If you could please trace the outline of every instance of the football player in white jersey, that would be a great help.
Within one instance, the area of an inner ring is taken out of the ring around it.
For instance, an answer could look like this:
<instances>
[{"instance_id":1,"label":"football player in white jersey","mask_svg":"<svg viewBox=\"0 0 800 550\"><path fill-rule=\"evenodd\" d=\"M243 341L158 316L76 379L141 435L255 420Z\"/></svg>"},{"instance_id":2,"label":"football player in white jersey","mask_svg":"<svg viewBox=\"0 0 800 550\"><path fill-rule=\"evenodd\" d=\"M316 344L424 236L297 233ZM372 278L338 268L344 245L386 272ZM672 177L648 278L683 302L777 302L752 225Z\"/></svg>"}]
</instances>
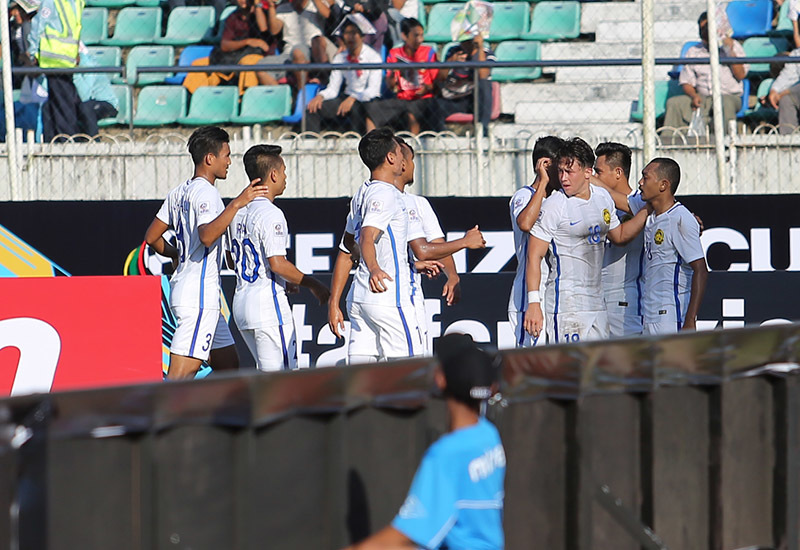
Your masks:
<instances>
[{"instance_id":1,"label":"football player in white jersey","mask_svg":"<svg viewBox=\"0 0 800 550\"><path fill-rule=\"evenodd\" d=\"M647 218L644 232L643 309L644 334L662 334L695 329L697 316L706 285L708 272L700 237L700 226L695 216L675 198L680 179L680 167L672 158L655 158L644 168L639 184L640 194L629 197L628 202L633 213L645 210L647 204L653 209Z\"/></svg>"},{"instance_id":2,"label":"football player in white jersey","mask_svg":"<svg viewBox=\"0 0 800 550\"><path fill-rule=\"evenodd\" d=\"M545 310L548 316L547 335L549 343L563 343L607 338L609 334L608 322L602 288L602 273L604 246L606 238L617 244L629 242L642 230L646 217L645 211L623 224L619 222L613 200L607 190L589 183L595 158L591 147L579 137L565 142L558 155L559 180L563 188L543 201L539 218L530 233L526 279L528 295L528 309L525 315L525 329L535 338L540 335L544 316L541 305L540 290L540 263L548 252L549 273L545 297Z\"/></svg>"},{"instance_id":3,"label":"football player in white jersey","mask_svg":"<svg viewBox=\"0 0 800 550\"><path fill-rule=\"evenodd\" d=\"M602 279L604 296L609 322L610 336L615 337L631 336L641 334L642 330L641 295L642 284L641 277L643 258L643 233L639 233L632 241L622 246L613 245L610 241L606 241L603 262ZM595 177L600 185L611 191L629 196L634 193L629 184L632 157L631 150L623 144L612 142L600 143L595 150ZM629 217L627 210L617 210L617 216L623 221Z\"/></svg>"},{"instance_id":4,"label":"football player in white jersey","mask_svg":"<svg viewBox=\"0 0 800 550\"><path fill-rule=\"evenodd\" d=\"M516 347L525 347L544 343L544 338L533 339L524 328L524 315L527 308L525 275L526 271L528 240L529 233L538 217L543 200L558 188L558 175L557 154L564 141L556 136L545 136L536 141L532 155L533 165L536 175L534 182L521 188L511 197L509 205L517 262L517 268L508 303L508 318L515 336ZM541 281L540 294L544 294L546 275ZM541 263L542 269L547 270L546 262Z\"/></svg>"},{"instance_id":5,"label":"football player in white jersey","mask_svg":"<svg viewBox=\"0 0 800 550\"><path fill-rule=\"evenodd\" d=\"M145 240L152 249L177 261L177 267L170 280L171 288L170 305L177 320L177 326L170 349L169 379L192 378L207 358L213 370L238 369L238 358L228 326L220 312L220 268L223 249L220 240L237 211L255 198L266 196L266 189L251 184L225 207L215 186L216 179L225 179L230 162L229 138L227 132L217 127L201 127L189 137L188 148L195 166L193 177L171 190L146 233ZM170 227L176 232L177 248L170 245L162 236Z\"/></svg>"},{"instance_id":6,"label":"football player in white jersey","mask_svg":"<svg viewBox=\"0 0 800 550\"><path fill-rule=\"evenodd\" d=\"M243 157L245 171L251 181L259 180L257 185L266 187L267 196L255 199L237 213L231 225L231 246L237 277L236 290L233 301L233 316L248 348L256 359L258 368L263 371L289 370L297 368L297 354L294 323L291 307L286 295L286 284L307 287L322 305L328 302L329 290L320 281L299 271L295 265L286 259L286 251L290 244L290 235L284 214L274 203L274 199L282 194L286 187L286 165L280 154L282 147L271 145L257 145L250 148Z\"/></svg>"}]
</instances>

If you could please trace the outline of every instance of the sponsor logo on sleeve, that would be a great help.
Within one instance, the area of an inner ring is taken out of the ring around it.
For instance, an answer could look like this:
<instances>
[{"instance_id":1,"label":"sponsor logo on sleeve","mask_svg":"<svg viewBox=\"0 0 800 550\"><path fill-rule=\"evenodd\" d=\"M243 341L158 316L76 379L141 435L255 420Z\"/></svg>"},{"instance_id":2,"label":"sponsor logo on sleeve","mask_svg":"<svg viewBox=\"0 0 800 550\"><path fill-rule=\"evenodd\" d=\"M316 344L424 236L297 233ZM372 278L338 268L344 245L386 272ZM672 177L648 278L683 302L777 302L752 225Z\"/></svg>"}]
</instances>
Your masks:
<instances>
[{"instance_id":1,"label":"sponsor logo on sleeve","mask_svg":"<svg viewBox=\"0 0 800 550\"><path fill-rule=\"evenodd\" d=\"M199 213L202 214L208 213L210 211L208 202L201 202L199 206Z\"/></svg>"},{"instance_id":2,"label":"sponsor logo on sleeve","mask_svg":"<svg viewBox=\"0 0 800 550\"><path fill-rule=\"evenodd\" d=\"M409 209L408 212L409 221L416 222L420 221L417 211L413 209Z\"/></svg>"},{"instance_id":3,"label":"sponsor logo on sleeve","mask_svg":"<svg viewBox=\"0 0 800 550\"><path fill-rule=\"evenodd\" d=\"M603 209L602 215L603 217L604 223L608 225L609 224L610 224L611 217L610 219L610 213L608 209Z\"/></svg>"},{"instance_id":4,"label":"sponsor logo on sleeve","mask_svg":"<svg viewBox=\"0 0 800 550\"><path fill-rule=\"evenodd\" d=\"M274 226L274 234L277 236L284 236L284 228L282 224L280 223L275 223Z\"/></svg>"},{"instance_id":5,"label":"sponsor logo on sleeve","mask_svg":"<svg viewBox=\"0 0 800 550\"><path fill-rule=\"evenodd\" d=\"M383 201L378 200L374 200L370 202L368 210L371 213L382 213L384 208Z\"/></svg>"}]
</instances>

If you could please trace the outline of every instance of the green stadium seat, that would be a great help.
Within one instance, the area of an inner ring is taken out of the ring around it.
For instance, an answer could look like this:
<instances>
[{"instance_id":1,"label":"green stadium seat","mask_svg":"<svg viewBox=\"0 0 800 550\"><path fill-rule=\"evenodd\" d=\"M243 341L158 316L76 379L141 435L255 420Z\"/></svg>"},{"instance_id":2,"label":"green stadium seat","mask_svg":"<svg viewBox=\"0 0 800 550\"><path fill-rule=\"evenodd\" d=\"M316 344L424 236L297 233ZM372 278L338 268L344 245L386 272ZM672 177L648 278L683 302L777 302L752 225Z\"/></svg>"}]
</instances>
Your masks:
<instances>
[{"instance_id":1,"label":"green stadium seat","mask_svg":"<svg viewBox=\"0 0 800 550\"><path fill-rule=\"evenodd\" d=\"M90 46L87 47L90 56L92 56L100 67L121 67L121 48L114 46Z\"/></svg>"},{"instance_id":2,"label":"green stadium seat","mask_svg":"<svg viewBox=\"0 0 800 550\"><path fill-rule=\"evenodd\" d=\"M200 6L198 7L176 7L169 14L165 36L154 41L159 44L185 45L198 43L211 37L215 21L215 12L212 6Z\"/></svg>"},{"instance_id":3,"label":"green stadium seat","mask_svg":"<svg viewBox=\"0 0 800 550\"><path fill-rule=\"evenodd\" d=\"M655 81L655 101L656 119L663 117L666 111L666 105L668 98L677 95L683 94L683 90L680 84L675 80L669 80L665 81ZM631 119L638 122L643 122L643 87L640 91L638 102L636 108L631 115Z\"/></svg>"},{"instance_id":4,"label":"green stadium seat","mask_svg":"<svg viewBox=\"0 0 800 550\"><path fill-rule=\"evenodd\" d=\"M742 45L747 57L770 57L790 49L789 43L787 39L780 36L774 36L770 37L752 37L745 40ZM768 63L754 63L750 65L748 76L769 74L770 69Z\"/></svg>"},{"instance_id":5,"label":"green stadium seat","mask_svg":"<svg viewBox=\"0 0 800 550\"><path fill-rule=\"evenodd\" d=\"M83 10L81 22L81 40L87 45L98 44L103 40L108 38L108 9L104 7L87 7Z\"/></svg>"},{"instance_id":6,"label":"green stadium seat","mask_svg":"<svg viewBox=\"0 0 800 550\"><path fill-rule=\"evenodd\" d=\"M430 42L441 43L445 43L451 41L451 30L450 32L451 23L456 14L463 8L463 4L453 3L443 3L433 5L428 16L428 27L425 34L425 40Z\"/></svg>"},{"instance_id":7,"label":"green stadium seat","mask_svg":"<svg viewBox=\"0 0 800 550\"><path fill-rule=\"evenodd\" d=\"M747 109L743 117L754 122L766 122L776 124L778 117L778 111L769 105L762 105L758 99L759 98L768 96L771 87L774 79L770 78L763 80L759 85L756 96L757 100L755 106L751 109Z\"/></svg>"},{"instance_id":8,"label":"green stadium seat","mask_svg":"<svg viewBox=\"0 0 800 550\"><path fill-rule=\"evenodd\" d=\"M178 122L183 125L198 126L210 124L220 124L230 122L236 111L239 97L238 88L233 86L204 86L198 88L192 95L188 115L178 118Z\"/></svg>"},{"instance_id":9,"label":"green stadium seat","mask_svg":"<svg viewBox=\"0 0 800 550\"><path fill-rule=\"evenodd\" d=\"M162 83L166 77L171 76L172 73L146 73L139 74L138 67L174 66L174 48L171 46L136 46L130 50L126 62L127 82L132 84L143 85Z\"/></svg>"},{"instance_id":10,"label":"green stadium seat","mask_svg":"<svg viewBox=\"0 0 800 550\"><path fill-rule=\"evenodd\" d=\"M280 120L291 113L292 95L290 85L278 85L276 86L256 86L248 88L243 94L240 113L231 117L231 122L239 124L254 124Z\"/></svg>"},{"instance_id":11,"label":"green stadium seat","mask_svg":"<svg viewBox=\"0 0 800 550\"><path fill-rule=\"evenodd\" d=\"M422 1L418 1L418 14L417 18L423 26L423 30L427 28L427 13L425 5Z\"/></svg>"},{"instance_id":12,"label":"green stadium seat","mask_svg":"<svg viewBox=\"0 0 800 550\"><path fill-rule=\"evenodd\" d=\"M528 32L529 28L530 13L529 4L522 2L493 2L494 11L489 32L489 40L492 42L499 42L517 39L523 34Z\"/></svg>"},{"instance_id":13,"label":"green stadium seat","mask_svg":"<svg viewBox=\"0 0 800 550\"><path fill-rule=\"evenodd\" d=\"M153 127L176 123L179 118L183 117L186 111L187 97L187 90L181 86L163 86L158 85L144 87L138 95L136 109L133 120L134 127Z\"/></svg>"},{"instance_id":14,"label":"green stadium seat","mask_svg":"<svg viewBox=\"0 0 800 550\"><path fill-rule=\"evenodd\" d=\"M135 5L143 7L160 7L163 3L167 3L160 0L135 0Z\"/></svg>"},{"instance_id":15,"label":"green stadium seat","mask_svg":"<svg viewBox=\"0 0 800 550\"><path fill-rule=\"evenodd\" d=\"M577 38L580 33L580 3L576 1L549 1L536 4L531 15L529 31L521 35L521 39L546 41Z\"/></svg>"},{"instance_id":16,"label":"green stadium seat","mask_svg":"<svg viewBox=\"0 0 800 550\"><path fill-rule=\"evenodd\" d=\"M101 43L105 45L132 46L143 44L151 44L160 36L162 19L162 12L160 8L148 7L125 7L118 12L114 33L112 37L102 40Z\"/></svg>"},{"instance_id":17,"label":"green stadium seat","mask_svg":"<svg viewBox=\"0 0 800 550\"><path fill-rule=\"evenodd\" d=\"M780 35L789 35L793 34L793 28L792 21L788 18L788 13L791 2L789 1L785 1L781 6L776 27L768 32L769 35L777 34Z\"/></svg>"},{"instance_id":18,"label":"green stadium seat","mask_svg":"<svg viewBox=\"0 0 800 550\"><path fill-rule=\"evenodd\" d=\"M537 60L541 59L541 43L534 41L505 41L498 45L495 52L498 61L522 61ZM541 77L542 71L541 67L500 67L492 69L491 76L492 80L498 82L507 82L514 81L533 80Z\"/></svg>"},{"instance_id":19,"label":"green stadium seat","mask_svg":"<svg viewBox=\"0 0 800 550\"><path fill-rule=\"evenodd\" d=\"M128 125L130 120L130 111L131 107L130 90L129 86L117 85L112 85L112 89L119 101L118 115L115 117L98 120L98 126L105 127L115 125Z\"/></svg>"},{"instance_id":20,"label":"green stadium seat","mask_svg":"<svg viewBox=\"0 0 800 550\"><path fill-rule=\"evenodd\" d=\"M129 6L135 5L135 0L86 0L86 6L90 7L123 8Z\"/></svg>"}]
</instances>

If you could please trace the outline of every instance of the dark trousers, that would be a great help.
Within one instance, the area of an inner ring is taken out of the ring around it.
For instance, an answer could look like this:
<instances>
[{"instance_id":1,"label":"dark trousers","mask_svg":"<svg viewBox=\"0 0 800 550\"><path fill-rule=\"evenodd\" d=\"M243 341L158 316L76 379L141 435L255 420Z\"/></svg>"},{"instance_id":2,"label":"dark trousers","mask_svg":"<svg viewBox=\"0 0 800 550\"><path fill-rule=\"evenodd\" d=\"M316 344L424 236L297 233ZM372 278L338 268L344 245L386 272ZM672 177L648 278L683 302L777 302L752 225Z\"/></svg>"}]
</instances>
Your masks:
<instances>
[{"instance_id":1,"label":"dark trousers","mask_svg":"<svg viewBox=\"0 0 800 550\"><path fill-rule=\"evenodd\" d=\"M79 109L81 132L93 137L99 133L98 120L116 116L118 112L110 103L103 101L89 100L80 104Z\"/></svg>"},{"instance_id":2,"label":"dark trousers","mask_svg":"<svg viewBox=\"0 0 800 550\"><path fill-rule=\"evenodd\" d=\"M481 78L478 82L478 119L482 125L485 133L488 132L488 126L491 119L492 103L492 84L490 80ZM474 96L471 94L465 97L454 99L439 98L438 111L443 120L453 113L473 113L474 109Z\"/></svg>"},{"instance_id":3,"label":"dark trousers","mask_svg":"<svg viewBox=\"0 0 800 550\"><path fill-rule=\"evenodd\" d=\"M362 135L365 133L367 112L365 108L366 104L356 101L353 105L349 113L343 117L337 116L337 110L346 97L338 97L333 99L323 101L322 105L318 111L314 113L307 113L306 118L306 127L307 131L319 133L322 129L323 123L329 129L342 132L351 129Z\"/></svg>"},{"instance_id":4,"label":"dark trousers","mask_svg":"<svg viewBox=\"0 0 800 550\"><path fill-rule=\"evenodd\" d=\"M48 75L48 100L44 103L42 114L43 134L45 142L50 142L58 134L74 135L80 133L79 118L81 100L73 83L71 75ZM60 141L64 141L63 137Z\"/></svg>"}]
</instances>

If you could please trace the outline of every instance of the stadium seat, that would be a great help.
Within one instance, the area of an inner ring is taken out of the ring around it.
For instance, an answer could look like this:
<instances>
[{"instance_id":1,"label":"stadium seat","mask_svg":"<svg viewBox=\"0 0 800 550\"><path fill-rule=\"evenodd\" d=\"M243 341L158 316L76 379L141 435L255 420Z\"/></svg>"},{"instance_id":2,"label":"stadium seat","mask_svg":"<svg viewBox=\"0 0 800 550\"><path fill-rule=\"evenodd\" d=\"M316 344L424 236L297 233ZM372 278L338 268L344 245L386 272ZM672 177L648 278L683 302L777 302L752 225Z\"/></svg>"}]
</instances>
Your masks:
<instances>
[{"instance_id":1,"label":"stadium seat","mask_svg":"<svg viewBox=\"0 0 800 550\"><path fill-rule=\"evenodd\" d=\"M770 57L790 49L789 41L785 38L780 36L774 36L770 37L752 37L745 40L742 45L747 57ZM763 75L768 75L770 70L769 63L754 63L750 65L748 76Z\"/></svg>"},{"instance_id":2,"label":"stadium seat","mask_svg":"<svg viewBox=\"0 0 800 550\"><path fill-rule=\"evenodd\" d=\"M580 3L576 1L548 1L536 4L531 15L531 19L528 32L522 34L521 39L547 41L551 40L572 39L577 38L580 34Z\"/></svg>"},{"instance_id":3,"label":"stadium seat","mask_svg":"<svg viewBox=\"0 0 800 550\"><path fill-rule=\"evenodd\" d=\"M314 83L312 84L306 84L303 90L298 91L295 102L295 107L294 112L290 115L283 117L283 122L289 124L297 124L301 122L303 113L308 103L312 99L316 96L320 88L319 84Z\"/></svg>"},{"instance_id":4,"label":"stadium seat","mask_svg":"<svg viewBox=\"0 0 800 550\"><path fill-rule=\"evenodd\" d=\"M87 45L97 44L108 37L108 9L104 7L88 7L83 10L81 21L81 40Z\"/></svg>"},{"instance_id":5,"label":"stadium seat","mask_svg":"<svg viewBox=\"0 0 800 550\"><path fill-rule=\"evenodd\" d=\"M90 46L87 47L90 56L92 56L100 67L121 67L121 48L114 46Z\"/></svg>"},{"instance_id":6,"label":"stadium seat","mask_svg":"<svg viewBox=\"0 0 800 550\"><path fill-rule=\"evenodd\" d=\"M237 9L237 5L228 5L223 11L220 15L219 23L217 27L217 32L210 41L215 44L220 43L224 29L226 18Z\"/></svg>"},{"instance_id":7,"label":"stadium seat","mask_svg":"<svg viewBox=\"0 0 800 550\"><path fill-rule=\"evenodd\" d=\"M201 86L192 95L187 116L178 117L178 123L183 125L198 126L210 124L221 124L229 122L236 113L239 96L238 88L233 86Z\"/></svg>"},{"instance_id":8,"label":"stadium seat","mask_svg":"<svg viewBox=\"0 0 800 550\"><path fill-rule=\"evenodd\" d=\"M423 26L423 29L427 29L427 13L425 5L422 1L418 1L418 14L417 18Z\"/></svg>"},{"instance_id":9,"label":"stadium seat","mask_svg":"<svg viewBox=\"0 0 800 550\"><path fill-rule=\"evenodd\" d=\"M128 125L130 120L130 110L131 104L130 93L130 89L128 86L118 85L112 85L112 90L118 99L119 103L118 113L116 117L102 119L98 121L98 126L103 127L114 125Z\"/></svg>"},{"instance_id":10,"label":"stadium seat","mask_svg":"<svg viewBox=\"0 0 800 550\"><path fill-rule=\"evenodd\" d=\"M215 12L212 6L200 6L198 7L176 7L169 14L165 36L154 41L159 44L183 45L199 43L205 38L210 39L215 21Z\"/></svg>"},{"instance_id":11,"label":"stadium seat","mask_svg":"<svg viewBox=\"0 0 800 550\"><path fill-rule=\"evenodd\" d=\"M780 35L789 35L793 34L793 28L792 21L788 18L788 13L791 2L789 1L784 1L780 8L776 27L767 33L771 35L777 34Z\"/></svg>"},{"instance_id":12,"label":"stadium seat","mask_svg":"<svg viewBox=\"0 0 800 550\"><path fill-rule=\"evenodd\" d=\"M169 86L157 85L144 87L138 95L136 109L133 120L133 125L139 127L143 126L147 127L160 126L174 123L186 113L187 91L183 86Z\"/></svg>"},{"instance_id":13,"label":"stadium seat","mask_svg":"<svg viewBox=\"0 0 800 550\"><path fill-rule=\"evenodd\" d=\"M163 0L135 0L135 5L143 7L160 7Z\"/></svg>"},{"instance_id":14,"label":"stadium seat","mask_svg":"<svg viewBox=\"0 0 800 550\"><path fill-rule=\"evenodd\" d=\"M207 45L192 45L184 48L180 55L177 65L181 67L187 66L191 66L194 61L201 58L208 57L213 49L213 46ZM182 72L166 78L163 81L168 84L182 84L187 74L186 72Z\"/></svg>"},{"instance_id":15,"label":"stadium seat","mask_svg":"<svg viewBox=\"0 0 800 550\"><path fill-rule=\"evenodd\" d=\"M135 5L135 0L86 0L86 7L95 7L118 8L123 8L129 6Z\"/></svg>"},{"instance_id":16,"label":"stadium seat","mask_svg":"<svg viewBox=\"0 0 800 550\"><path fill-rule=\"evenodd\" d=\"M507 41L499 44L495 51L497 61L524 61L537 60L541 59L541 43L534 41ZM502 82L529 80L533 80L541 77L542 71L541 67L499 67L492 69L491 76L493 81Z\"/></svg>"},{"instance_id":17,"label":"stadium seat","mask_svg":"<svg viewBox=\"0 0 800 550\"><path fill-rule=\"evenodd\" d=\"M170 66L174 64L174 48L171 46L136 46L130 50L126 62L127 82L132 84L143 85L158 83L163 83L166 77L171 76L171 73L146 73L138 74L138 67Z\"/></svg>"},{"instance_id":18,"label":"stadium seat","mask_svg":"<svg viewBox=\"0 0 800 550\"><path fill-rule=\"evenodd\" d=\"M754 122L760 122L777 123L778 111L769 105L762 105L757 99L768 95L774 79L769 78L762 81L759 85L756 95L756 101L755 105L752 109L748 108L744 114L744 118Z\"/></svg>"},{"instance_id":19,"label":"stadium seat","mask_svg":"<svg viewBox=\"0 0 800 550\"><path fill-rule=\"evenodd\" d=\"M666 104L668 99L673 96L683 94L683 90L680 84L675 80L655 81L655 112L656 119L662 118L666 111ZM643 88L640 90L638 102L636 107L631 114L632 121L643 122Z\"/></svg>"},{"instance_id":20,"label":"stadium seat","mask_svg":"<svg viewBox=\"0 0 800 550\"><path fill-rule=\"evenodd\" d=\"M492 81L492 105L491 120L495 120L500 116L501 110L501 94L499 82ZM472 123L474 118L472 113L453 113L445 119L446 122L467 124Z\"/></svg>"},{"instance_id":21,"label":"stadium seat","mask_svg":"<svg viewBox=\"0 0 800 550\"><path fill-rule=\"evenodd\" d=\"M691 47L703 44L699 41L689 41L683 44L680 55L681 59L682 58L686 57L688 52ZM671 78L675 79L679 78L680 73L683 68L683 64L674 66L673 65L673 69L668 73Z\"/></svg>"},{"instance_id":22,"label":"stadium seat","mask_svg":"<svg viewBox=\"0 0 800 550\"><path fill-rule=\"evenodd\" d=\"M751 86L749 79L744 79L742 82L743 86L742 101L741 106L739 110L736 114L736 119L742 118L746 115L749 105L748 106Z\"/></svg>"},{"instance_id":23,"label":"stadium seat","mask_svg":"<svg viewBox=\"0 0 800 550\"><path fill-rule=\"evenodd\" d=\"M255 86L247 89L242 97L240 114L231 117L231 122L239 124L256 124L265 122L281 120L291 112L292 93L289 85L278 85L276 86Z\"/></svg>"},{"instance_id":24,"label":"stadium seat","mask_svg":"<svg viewBox=\"0 0 800 550\"><path fill-rule=\"evenodd\" d=\"M726 11L733 33L734 38L743 38L766 35L772 28L773 11L772 0L737 0L728 3Z\"/></svg>"},{"instance_id":25,"label":"stadium seat","mask_svg":"<svg viewBox=\"0 0 800 550\"><path fill-rule=\"evenodd\" d=\"M161 28L162 12L160 8L144 7L127 7L120 10L117 15L115 31L112 37L102 40L101 43L105 45L133 46L141 44L150 44L160 36Z\"/></svg>"},{"instance_id":26,"label":"stadium seat","mask_svg":"<svg viewBox=\"0 0 800 550\"><path fill-rule=\"evenodd\" d=\"M494 10L489 32L489 40L492 42L499 42L517 39L529 30L530 11L529 4L522 2L493 2Z\"/></svg>"},{"instance_id":27,"label":"stadium seat","mask_svg":"<svg viewBox=\"0 0 800 550\"><path fill-rule=\"evenodd\" d=\"M450 29L452 21L458 11L463 8L463 4L451 3L442 3L440 4L435 4L428 15L428 28L425 34L425 40L430 42L441 43L445 43L451 41L451 33Z\"/></svg>"}]
</instances>

